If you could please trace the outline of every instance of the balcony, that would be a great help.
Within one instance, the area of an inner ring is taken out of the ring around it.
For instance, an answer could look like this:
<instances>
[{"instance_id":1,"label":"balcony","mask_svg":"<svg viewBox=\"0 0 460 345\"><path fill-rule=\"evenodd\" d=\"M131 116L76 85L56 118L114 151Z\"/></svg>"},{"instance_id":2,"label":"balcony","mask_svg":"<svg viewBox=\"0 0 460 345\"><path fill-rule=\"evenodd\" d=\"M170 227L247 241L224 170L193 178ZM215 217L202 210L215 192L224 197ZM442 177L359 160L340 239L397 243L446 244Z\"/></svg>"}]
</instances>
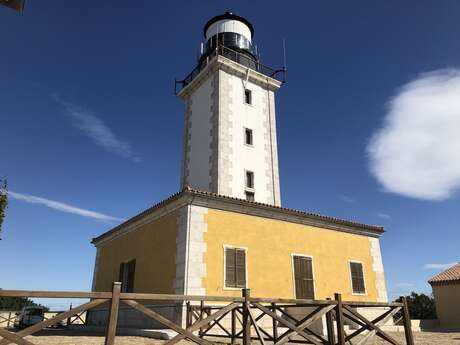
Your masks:
<instances>
[{"instance_id":1,"label":"balcony","mask_svg":"<svg viewBox=\"0 0 460 345\"><path fill-rule=\"evenodd\" d=\"M262 64L254 58L252 54L242 51L236 51L220 44L216 49L209 51L205 58L202 58L196 67L182 80L175 80L175 93L176 95L196 78L199 74L209 63L215 57L219 55L251 69L266 76L277 80L283 83L285 82L285 78L286 72L285 68L279 69L274 69Z\"/></svg>"}]
</instances>

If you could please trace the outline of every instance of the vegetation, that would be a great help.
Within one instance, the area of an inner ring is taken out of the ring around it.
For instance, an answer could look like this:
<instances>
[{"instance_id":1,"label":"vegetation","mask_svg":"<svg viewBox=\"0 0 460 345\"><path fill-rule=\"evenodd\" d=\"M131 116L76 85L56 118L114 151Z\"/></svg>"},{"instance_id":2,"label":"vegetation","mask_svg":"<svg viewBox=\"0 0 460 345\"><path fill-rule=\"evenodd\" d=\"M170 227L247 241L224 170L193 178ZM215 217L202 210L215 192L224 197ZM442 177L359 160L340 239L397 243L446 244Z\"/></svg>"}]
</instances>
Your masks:
<instances>
[{"instance_id":1,"label":"vegetation","mask_svg":"<svg viewBox=\"0 0 460 345\"><path fill-rule=\"evenodd\" d=\"M412 295L406 296L409 312L411 319L435 319L437 318L434 299L432 296L429 296L422 293L420 294L413 292L410 294ZM395 301L397 302L401 302L401 297Z\"/></svg>"},{"instance_id":2,"label":"vegetation","mask_svg":"<svg viewBox=\"0 0 460 345\"><path fill-rule=\"evenodd\" d=\"M6 179L0 179L0 240L1 238L2 226L4 218L5 218L5 214L8 203L7 184L7 183Z\"/></svg>"},{"instance_id":3,"label":"vegetation","mask_svg":"<svg viewBox=\"0 0 460 345\"><path fill-rule=\"evenodd\" d=\"M20 311L23 307L28 306L39 306L43 307L42 305L36 303L30 299L29 298L19 297L0 297L0 310ZM44 307L46 311L49 309L45 307Z\"/></svg>"}]
</instances>

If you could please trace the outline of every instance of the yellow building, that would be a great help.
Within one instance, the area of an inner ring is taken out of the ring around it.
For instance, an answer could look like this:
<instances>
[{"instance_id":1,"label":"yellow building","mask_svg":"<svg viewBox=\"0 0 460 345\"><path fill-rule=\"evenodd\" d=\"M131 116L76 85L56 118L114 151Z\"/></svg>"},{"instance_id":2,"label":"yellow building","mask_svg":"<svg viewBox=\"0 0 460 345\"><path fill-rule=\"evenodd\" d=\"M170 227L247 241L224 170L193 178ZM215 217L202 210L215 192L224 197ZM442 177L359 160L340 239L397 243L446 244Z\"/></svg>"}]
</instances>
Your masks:
<instances>
[{"instance_id":1,"label":"yellow building","mask_svg":"<svg viewBox=\"0 0 460 345\"><path fill-rule=\"evenodd\" d=\"M379 240L384 228L304 212L281 207L276 131L275 92L283 85L282 70L269 69L261 64L252 46L253 27L246 19L226 12L209 20L204 27L205 42L197 68L180 83L178 94L185 102L184 154L182 168L182 191L152 207L93 240L97 250L93 283L93 291L109 291L114 281L122 280L124 291L197 295L241 296L241 288L250 288L252 297L327 299L335 293L341 293L344 300L386 302L387 296ZM121 324L130 325L135 318L127 316Z\"/></svg>"},{"instance_id":2,"label":"yellow building","mask_svg":"<svg viewBox=\"0 0 460 345\"><path fill-rule=\"evenodd\" d=\"M445 329L460 329L460 262L429 280L429 282L432 287L435 303L437 315L440 323L440 326Z\"/></svg>"}]
</instances>

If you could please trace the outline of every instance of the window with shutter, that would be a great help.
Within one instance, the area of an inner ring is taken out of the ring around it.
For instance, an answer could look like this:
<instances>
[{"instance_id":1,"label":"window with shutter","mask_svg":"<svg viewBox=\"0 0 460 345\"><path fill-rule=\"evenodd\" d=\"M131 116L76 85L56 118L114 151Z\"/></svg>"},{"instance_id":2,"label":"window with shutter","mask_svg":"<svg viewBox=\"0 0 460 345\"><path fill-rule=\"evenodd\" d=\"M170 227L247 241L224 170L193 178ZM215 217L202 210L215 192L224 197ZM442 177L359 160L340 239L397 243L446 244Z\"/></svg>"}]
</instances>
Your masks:
<instances>
[{"instance_id":1,"label":"window with shutter","mask_svg":"<svg viewBox=\"0 0 460 345\"><path fill-rule=\"evenodd\" d=\"M352 290L354 294L364 294L366 293L364 277L363 272L363 268L362 263L356 262L350 262L350 270L352 286Z\"/></svg>"},{"instance_id":2,"label":"window with shutter","mask_svg":"<svg viewBox=\"0 0 460 345\"><path fill-rule=\"evenodd\" d=\"M295 288L296 299L314 299L314 282L312 262L312 258L303 256L294 255L293 257Z\"/></svg>"},{"instance_id":3,"label":"window with shutter","mask_svg":"<svg viewBox=\"0 0 460 345\"><path fill-rule=\"evenodd\" d=\"M239 248L233 248L225 247L225 288L246 288L246 254L245 249Z\"/></svg>"},{"instance_id":4,"label":"window with shutter","mask_svg":"<svg viewBox=\"0 0 460 345\"><path fill-rule=\"evenodd\" d=\"M135 274L136 260L129 260L131 261L121 263L120 266L119 280L122 284L121 289L122 292L133 292L134 290L134 280Z\"/></svg>"}]
</instances>

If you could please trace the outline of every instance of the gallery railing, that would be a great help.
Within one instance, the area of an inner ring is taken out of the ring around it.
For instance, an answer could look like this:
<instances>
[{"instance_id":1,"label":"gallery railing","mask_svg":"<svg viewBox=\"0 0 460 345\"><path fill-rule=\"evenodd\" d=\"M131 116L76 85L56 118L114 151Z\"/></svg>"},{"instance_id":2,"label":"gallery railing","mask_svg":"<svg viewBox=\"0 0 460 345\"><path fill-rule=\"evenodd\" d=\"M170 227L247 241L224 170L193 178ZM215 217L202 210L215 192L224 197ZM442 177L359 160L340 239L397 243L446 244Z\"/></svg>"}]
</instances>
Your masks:
<instances>
[{"instance_id":1,"label":"gallery railing","mask_svg":"<svg viewBox=\"0 0 460 345\"><path fill-rule=\"evenodd\" d=\"M395 345L403 345L380 327L386 323L395 315L402 312L405 335L405 345L414 345L410 319L406 301L399 303L343 302L340 294L336 294L334 300L277 299L251 297L249 289L242 289L242 297L168 295L164 294L134 293L121 293L121 283L115 281L112 292L77 292L0 290L0 297L57 298L71 298L90 299L90 301L37 324L16 332L0 328L0 345L6 345L12 343L22 345L34 345L26 337L69 318L108 303L108 312L105 335L105 345L113 345L115 341L119 309L121 304L131 307L178 334L164 343L170 345L184 339L203 345L215 344L215 339L227 338L233 343L241 338L243 345L249 345L253 340L265 345L267 341L279 345L290 343L337 345L353 344L352 339L358 340L358 344L363 344L371 338L379 337L388 343ZM173 301L185 306L186 323L184 327L142 304L138 301L154 301L158 302ZM357 311L361 308L374 308L382 314L370 320ZM326 324L326 332L320 332L312 327L314 323L324 319ZM292 311L296 308L308 308L307 314L299 319L298 314ZM355 330L346 332L345 320L351 321L355 326Z\"/></svg>"},{"instance_id":2,"label":"gallery railing","mask_svg":"<svg viewBox=\"0 0 460 345\"><path fill-rule=\"evenodd\" d=\"M240 52L229 48L223 45L219 45L214 49L203 59L198 64L183 80L175 80L174 91L176 95L200 74L200 72L217 56L222 56L267 76L276 79L281 82L285 83L286 70L285 68L275 69L262 64L251 56L243 52Z\"/></svg>"}]
</instances>

